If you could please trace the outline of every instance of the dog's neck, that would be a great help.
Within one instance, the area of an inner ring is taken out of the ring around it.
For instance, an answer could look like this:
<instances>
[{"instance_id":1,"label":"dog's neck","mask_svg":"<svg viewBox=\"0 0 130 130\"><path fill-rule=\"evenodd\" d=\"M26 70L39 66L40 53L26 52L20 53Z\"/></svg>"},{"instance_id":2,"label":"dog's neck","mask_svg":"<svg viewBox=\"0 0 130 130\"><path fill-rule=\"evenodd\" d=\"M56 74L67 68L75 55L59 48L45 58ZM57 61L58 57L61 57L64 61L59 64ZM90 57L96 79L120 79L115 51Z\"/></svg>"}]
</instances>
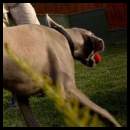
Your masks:
<instances>
[{"instance_id":1,"label":"dog's neck","mask_svg":"<svg viewBox=\"0 0 130 130\"><path fill-rule=\"evenodd\" d=\"M68 42L71 52L71 53L73 57L74 58L75 58L74 53L74 48L75 50L74 43L71 37L67 32L68 31L64 31L66 30L62 27L53 26L52 28L56 29L57 31L64 35Z\"/></svg>"}]
</instances>

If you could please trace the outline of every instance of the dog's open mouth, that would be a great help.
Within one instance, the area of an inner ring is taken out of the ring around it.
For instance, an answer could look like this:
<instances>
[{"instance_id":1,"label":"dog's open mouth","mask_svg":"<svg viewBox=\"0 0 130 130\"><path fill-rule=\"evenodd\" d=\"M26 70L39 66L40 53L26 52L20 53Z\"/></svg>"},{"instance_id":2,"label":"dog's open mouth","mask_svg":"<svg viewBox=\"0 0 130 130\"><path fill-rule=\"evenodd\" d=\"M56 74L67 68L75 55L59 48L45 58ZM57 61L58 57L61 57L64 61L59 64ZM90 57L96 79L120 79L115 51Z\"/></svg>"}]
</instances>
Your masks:
<instances>
[{"instance_id":1,"label":"dog's open mouth","mask_svg":"<svg viewBox=\"0 0 130 130\"><path fill-rule=\"evenodd\" d=\"M89 57L83 61L81 62L84 64L88 66L89 67L93 67L100 62L101 62L101 55L98 53L91 53L93 54L89 55Z\"/></svg>"}]
</instances>

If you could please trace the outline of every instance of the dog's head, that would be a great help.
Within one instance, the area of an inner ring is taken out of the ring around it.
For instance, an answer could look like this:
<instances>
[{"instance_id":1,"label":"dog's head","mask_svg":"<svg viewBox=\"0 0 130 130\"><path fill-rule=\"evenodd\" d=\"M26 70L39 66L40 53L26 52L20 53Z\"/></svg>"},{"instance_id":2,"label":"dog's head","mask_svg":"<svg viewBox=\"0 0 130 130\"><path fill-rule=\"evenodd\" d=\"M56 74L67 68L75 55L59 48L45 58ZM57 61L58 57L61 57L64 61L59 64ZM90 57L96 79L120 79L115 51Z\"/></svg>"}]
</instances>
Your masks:
<instances>
[{"instance_id":1,"label":"dog's head","mask_svg":"<svg viewBox=\"0 0 130 130\"><path fill-rule=\"evenodd\" d=\"M55 29L63 34L68 40L72 53L74 58L78 60L83 64L89 67L94 67L92 66L96 65L96 61L95 61L94 57L97 52L100 52L104 50L104 41L100 38L95 35L95 34L88 30L80 28L72 28L66 29L61 25L58 24L54 21L47 15L46 16L46 21L48 26Z\"/></svg>"}]
</instances>

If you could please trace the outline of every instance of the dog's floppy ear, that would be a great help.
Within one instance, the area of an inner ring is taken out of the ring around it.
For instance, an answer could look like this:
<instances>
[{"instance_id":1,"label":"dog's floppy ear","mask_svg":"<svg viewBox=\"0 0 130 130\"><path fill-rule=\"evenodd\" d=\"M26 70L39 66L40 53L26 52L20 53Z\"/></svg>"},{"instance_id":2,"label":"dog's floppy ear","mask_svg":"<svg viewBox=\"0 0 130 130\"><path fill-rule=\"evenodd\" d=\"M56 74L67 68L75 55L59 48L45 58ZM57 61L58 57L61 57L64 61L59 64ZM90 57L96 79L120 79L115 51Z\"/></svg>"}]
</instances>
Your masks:
<instances>
[{"instance_id":1,"label":"dog's floppy ear","mask_svg":"<svg viewBox=\"0 0 130 130\"><path fill-rule=\"evenodd\" d=\"M48 27L49 26L51 28L55 28L55 29L60 27L61 28L65 28L63 26L57 23L47 14L45 16L45 21Z\"/></svg>"},{"instance_id":2,"label":"dog's floppy ear","mask_svg":"<svg viewBox=\"0 0 130 130\"><path fill-rule=\"evenodd\" d=\"M69 44L71 51L73 57L74 55L74 44L72 39L70 35L65 29L63 26L57 23L52 19L50 18L48 14L46 14L46 21L47 25L51 28L53 28L64 35L67 39L69 43Z\"/></svg>"},{"instance_id":3,"label":"dog's floppy ear","mask_svg":"<svg viewBox=\"0 0 130 130\"><path fill-rule=\"evenodd\" d=\"M48 27L51 27L51 23L50 18L47 13L45 16L45 22Z\"/></svg>"},{"instance_id":4,"label":"dog's floppy ear","mask_svg":"<svg viewBox=\"0 0 130 130\"><path fill-rule=\"evenodd\" d=\"M85 43L86 48L90 43L91 43L93 47L94 52L98 52L96 51L100 52L98 51L104 51L104 43L103 39L100 38L94 35L88 35L90 36L86 35L88 36L84 35L83 36Z\"/></svg>"}]
</instances>

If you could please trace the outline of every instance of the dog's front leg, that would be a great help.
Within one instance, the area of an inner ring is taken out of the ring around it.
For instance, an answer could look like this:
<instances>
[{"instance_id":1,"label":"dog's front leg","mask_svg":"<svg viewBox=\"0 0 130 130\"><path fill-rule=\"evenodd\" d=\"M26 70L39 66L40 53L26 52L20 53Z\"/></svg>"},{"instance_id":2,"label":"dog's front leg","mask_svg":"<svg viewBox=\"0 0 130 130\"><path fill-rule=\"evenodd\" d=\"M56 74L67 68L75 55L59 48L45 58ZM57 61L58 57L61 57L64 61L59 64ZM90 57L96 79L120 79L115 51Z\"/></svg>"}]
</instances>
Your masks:
<instances>
[{"instance_id":1,"label":"dog's front leg","mask_svg":"<svg viewBox=\"0 0 130 130\"><path fill-rule=\"evenodd\" d=\"M22 114L23 114L23 116L27 126L30 127L39 127L40 126L38 122L36 120L33 115L33 113L29 104L29 99L26 97L16 96L17 101Z\"/></svg>"}]
</instances>

